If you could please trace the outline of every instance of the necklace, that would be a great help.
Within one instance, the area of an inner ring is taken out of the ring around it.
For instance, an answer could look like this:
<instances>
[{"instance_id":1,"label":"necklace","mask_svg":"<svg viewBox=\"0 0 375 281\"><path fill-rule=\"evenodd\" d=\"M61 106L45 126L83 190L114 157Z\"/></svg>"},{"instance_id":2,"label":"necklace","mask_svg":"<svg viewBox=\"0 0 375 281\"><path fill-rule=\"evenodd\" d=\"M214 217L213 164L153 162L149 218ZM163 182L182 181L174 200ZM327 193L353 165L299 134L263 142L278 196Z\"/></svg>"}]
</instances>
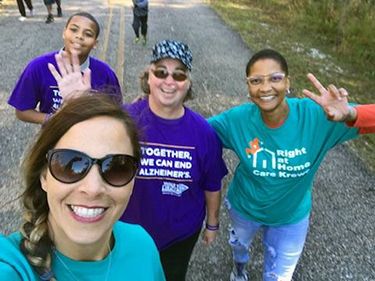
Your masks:
<instances>
[{"instance_id":1,"label":"necklace","mask_svg":"<svg viewBox=\"0 0 375 281\"><path fill-rule=\"evenodd\" d=\"M54 255L56 256L58 260L63 266L69 274L70 274L74 281L80 281L80 279L76 277L76 276L63 260L58 254L55 248L53 250ZM111 267L112 261L112 253L109 243L108 245L109 255L109 259L108 266L105 279L103 280L108 281L108 279Z\"/></svg>"}]
</instances>

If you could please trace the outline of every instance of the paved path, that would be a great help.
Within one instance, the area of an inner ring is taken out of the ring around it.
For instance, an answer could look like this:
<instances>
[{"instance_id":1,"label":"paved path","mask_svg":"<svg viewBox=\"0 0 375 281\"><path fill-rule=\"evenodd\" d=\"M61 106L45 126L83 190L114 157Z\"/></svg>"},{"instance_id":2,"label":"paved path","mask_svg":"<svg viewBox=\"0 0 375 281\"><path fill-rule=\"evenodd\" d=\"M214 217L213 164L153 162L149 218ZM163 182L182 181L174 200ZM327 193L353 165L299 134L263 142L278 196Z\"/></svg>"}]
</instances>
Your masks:
<instances>
[{"instance_id":1,"label":"paved path","mask_svg":"<svg viewBox=\"0 0 375 281\"><path fill-rule=\"evenodd\" d=\"M193 77L196 99L188 105L208 116L246 100L246 89L244 81L244 69L251 52L244 44L239 36L224 24L212 10L200 0L152 0L149 17L149 44L145 47L132 44L130 0L82 0L78 1L63 0L64 18L50 25L44 24L45 9L41 1L35 1L35 17L22 23L16 19L19 15L12 0L4 0L0 8L0 199L0 231L6 233L16 230L20 221L19 202L8 202L20 194L19 164L25 148L29 144L38 128L34 125L23 124L15 119L13 110L6 104L6 100L17 78L27 61L41 53L60 48L62 43L61 34L65 21L69 15L81 9L93 13L102 24L102 30L99 47L94 54L101 58L107 60L116 71L126 93L125 100L129 101L139 93L138 74L148 62L152 46L155 42L165 38L173 38L182 40L188 43L193 51ZM375 248L375 176L368 171L361 161L352 153L347 145L338 147L329 154L318 173L315 183L314 196L314 209L311 220L311 227L305 250L294 276L294 281L320 281L325 280L375 281L375 263L374 258ZM231 266L230 252L226 242L227 215L223 209L220 236L216 243L208 249L201 244L197 244L188 274L187 281L214 281L227 280ZM254 246L254 260L250 267L252 280L261 280L262 257L259 236ZM231 153L225 152L231 170L235 165L236 159Z\"/></svg>"}]
</instances>

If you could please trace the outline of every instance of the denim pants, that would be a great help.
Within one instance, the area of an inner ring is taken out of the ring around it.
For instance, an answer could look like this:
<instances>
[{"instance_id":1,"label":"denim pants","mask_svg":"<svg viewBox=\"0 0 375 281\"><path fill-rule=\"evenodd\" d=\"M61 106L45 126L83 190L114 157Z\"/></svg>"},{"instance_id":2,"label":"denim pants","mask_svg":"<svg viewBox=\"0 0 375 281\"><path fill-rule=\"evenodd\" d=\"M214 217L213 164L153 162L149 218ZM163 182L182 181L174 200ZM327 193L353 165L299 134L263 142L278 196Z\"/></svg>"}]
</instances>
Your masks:
<instances>
[{"instance_id":1,"label":"denim pants","mask_svg":"<svg viewBox=\"0 0 375 281\"><path fill-rule=\"evenodd\" d=\"M234 263L241 264L247 264L250 259L250 254L249 249L253 239L260 229L263 233L264 260L263 273L263 281L290 281L298 261L303 249L308 229L309 221L309 216L295 224L276 226L268 226L246 219L238 212L231 207L227 199L226 204L229 211L231 222L231 226L229 230L229 243L232 249Z\"/></svg>"}]
</instances>

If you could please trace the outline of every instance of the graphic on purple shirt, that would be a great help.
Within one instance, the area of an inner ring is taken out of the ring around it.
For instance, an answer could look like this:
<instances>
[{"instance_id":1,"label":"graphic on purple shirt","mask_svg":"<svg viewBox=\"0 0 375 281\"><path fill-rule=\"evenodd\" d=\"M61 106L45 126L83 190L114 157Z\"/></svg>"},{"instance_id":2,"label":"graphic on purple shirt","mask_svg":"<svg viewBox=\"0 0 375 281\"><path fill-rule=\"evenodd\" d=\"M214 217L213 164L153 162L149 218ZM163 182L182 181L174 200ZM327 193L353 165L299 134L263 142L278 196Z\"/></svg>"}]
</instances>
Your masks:
<instances>
[{"instance_id":1,"label":"graphic on purple shirt","mask_svg":"<svg viewBox=\"0 0 375 281\"><path fill-rule=\"evenodd\" d=\"M16 85L8 101L8 103L17 109L23 111L36 108L39 103L39 111L45 113L51 113L57 110L60 106L62 101L55 78L53 77L48 68L48 63L52 64L57 68L54 55L58 52L57 51L45 54L34 59L27 65L16 84ZM101 90L113 96L118 102L122 102L122 98L121 89L117 78L110 66L103 62L90 56L87 62L88 67L91 69L91 77L92 89L97 90Z\"/></svg>"},{"instance_id":2,"label":"graphic on purple shirt","mask_svg":"<svg viewBox=\"0 0 375 281\"><path fill-rule=\"evenodd\" d=\"M124 106L136 122L140 130L142 158L140 167L135 180L135 186L128 206L121 220L142 225L152 236L159 250L164 249L175 242L185 239L201 229L206 214L205 197L205 191L218 191L221 187L221 180L226 175L227 170L222 158L222 150L221 145L215 133L203 117L187 108L183 117L175 120L168 120L158 117L150 110L147 100L143 100L136 103Z\"/></svg>"}]
</instances>

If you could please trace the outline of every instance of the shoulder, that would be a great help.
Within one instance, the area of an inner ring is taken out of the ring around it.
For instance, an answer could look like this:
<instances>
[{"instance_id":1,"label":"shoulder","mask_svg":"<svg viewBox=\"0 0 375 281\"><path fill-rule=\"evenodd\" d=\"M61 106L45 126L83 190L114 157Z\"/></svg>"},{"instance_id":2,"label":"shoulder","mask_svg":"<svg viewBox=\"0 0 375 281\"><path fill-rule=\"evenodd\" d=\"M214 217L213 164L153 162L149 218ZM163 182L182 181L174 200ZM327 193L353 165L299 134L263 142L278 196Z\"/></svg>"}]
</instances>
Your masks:
<instances>
[{"instance_id":1,"label":"shoulder","mask_svg":"<svg viewBox=\"0 0 375 281\"><path fill-rule=\"evenodd\" d=\"M227 121L230 122L237 119L241 121L242 120L244 120L244 117L249 116L253 116L258 109L256 105L252 103L248 102L242 104L228 109L208 119L208 123L212 124L216 122L223 122Z\"/></svg>"},{"instance_id":2,"label":"shoulder","mask_svg":"<svg viewBox=\"0 0 375 281\"><path fill-rule=\"evenodd\" d=\"M200 131L200 134L204 134L209 135L216 136L216 134L214 130L210 125L207 119L205 118L200 114L194 111L187 107L185 107L185 115L184 117L186 121L187 126L189 126L189 128L193 128L194 131Z\"/></svg>"},{"instance_id":3,"label":"shoulder","mask_svg":"<svg viewBox=\"0 0 375 281\"><path fill-rule=\"evenodd\" d=\"M21 240L21 236L19 232L17 232L7 236L0 235L0 249L1 247L0 256L0 274L1 280L34 280L33 276L34 276L32 269L27 260L21 251L19 246Z\"/></svg>"},{"instance_id":4,"label":"shoulder","mask_svg":"<svg viewBox=\"0 0 375 281\"><path fill-rule=\"evenodd\" d=\"M91 70L98 69L102 69L100 70L106 69L111 71L111 72L113 71L109 64L108 64L105 62L94 57L90 56L89 58L90 62L90 68Z\"/></svg>"},{"instance_id":5,"label":"shoulder","mask_svg":"<svg viewBox=\"0 0 375 281\"><path fill-rule=\"evenodd\" d=\"M192 110L188 107L185 106L185 117L190 119L197 123L206 124L207 122L205 118L199 113Z\"/></svg>"},{"instance_id":6,"label":"shoulder","mask_svg":"<svg viewBox=\"0 0 375 281\"><path fill-rule=\"evenodd\" d=\"M52 52L46 53L42 55L36 57L29 62L32 63L44 63L53 61L54 63L55 59L55 55L57 52L58 51L54 51Z\"/></svg>"},{"instance_id":7,"label":"shoulder","mask_svg":"<svg viewBox=\"0 0 375 281\"><path fill-rule=\"evenodd\" d=\"M2 249L18 249L21 239L21 234L18 232L14 232L8 236L0 235L0 245Z\"/></svg>"},{"instance_id":8,"label":"shoulder","mask_svg":"<svg viewBox=\"0 0 375 281\"><path fill-rule=\"evenodd\" d=\"M315 117L319 116L326 120L326 117L324 111L321 106L316 103L310 99L308 98L287 98L287 102L290 108L291 112L300 116L308 116Z\"/></svg>"},{"instance_id":9,"label":"shoulder","mask_svg":"<svg viewBox=\"0 0 375 281\"><path fill-rule=\"evenodd\" d=\"M27 66L28 69L38 68L41 66L45 66L49 63L54 63L55 61L55 57L54 57L57 52L58 51L54 51L54 52L47 53L36 57L29 61L28 65Z\"/></svg>"},{"instance_id":10,"label":"shoulder","mask_svg":"<svg viewBox=\"0 0 375 281\"><path fill-rule=\"evenodd\" d=\"M148 106L148 102L147 99L141 99L137 101L132 103L127 104L123 104L122 108L127 112L134 118L139 117L141 112Z\"/></svg>"},{"instance_id":11,"label":"shoulder","mask_svg":"<svg viewBox=\"0 0 375 281\"><path fill-rule=\"evenodd\" d=\"M240 116L245 113L251 112L255 110L257 110L257 106L255 104L248 102L247 102L240 105L230 108L222 113L223 114L231 116Z\"/></svg>"},{"instance_id":12,"label":"shoulder","mask_svg":"<svg viewBox=\"0 0 375 281\"><path fill-rule=\"evenodd\" d=\"M290 106L299 107L316 109L320 108L320 106L310 99L308 98L286 98L287 101Z\"/></svg>"},{"instance_id":13,"label":"shoulder","mask_svg":"<svg viewBox=\"0 0 375 281\"><path fill-rule=\"evenodd\" d=\"M156 251L156 246L154 241L146 230L141 226L137 224L126 223L119 220L114 226L114 235L119 252L138 252L142 251L141 248L147 251Z\"/></svg>"},{"instance_id":14,"label":"shoulder","mask_svg":"<svg viewBox=\"0 0 375 281\"><path fill-rule=\"evenodd\" d=\"M126 237L128 245L129 243L129 239L133 241L140 240L147 240L151 239L152 240L150 236L143 227L137 224L133 224L127 223L120 221L118 221L114 226L114 231L115 237Z\"/></svg>"}]
</instances>

